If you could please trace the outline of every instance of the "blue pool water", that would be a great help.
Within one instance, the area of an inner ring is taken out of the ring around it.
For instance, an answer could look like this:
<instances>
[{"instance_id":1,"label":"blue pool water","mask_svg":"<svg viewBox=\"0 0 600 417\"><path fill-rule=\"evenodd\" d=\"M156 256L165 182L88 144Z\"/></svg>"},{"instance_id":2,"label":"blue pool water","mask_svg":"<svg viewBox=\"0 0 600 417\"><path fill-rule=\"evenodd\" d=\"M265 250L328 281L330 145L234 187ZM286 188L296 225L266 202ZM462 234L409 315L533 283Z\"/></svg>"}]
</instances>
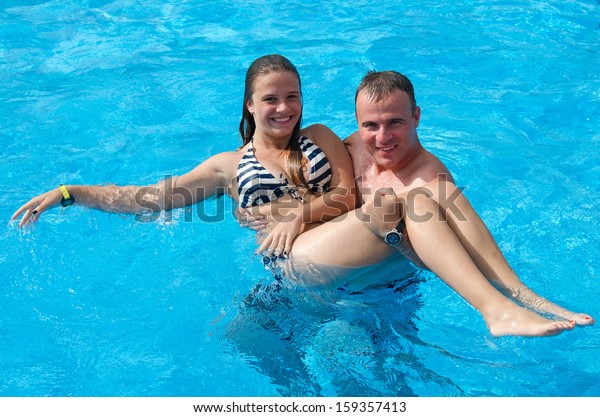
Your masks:
<instances>
[{"instance_id":1,"label":"blue pool water","mask_svg":"<svg viewBox=\"0 0 600 417\"><path fill-rule=\"evenodd\" d=\"M77 207L51 211L34 227L22 231L7 219L27 199L62 183L148 184L189 170L210 155L236 147L245 69L254 58L267 53L283 53L297 65L303 78L305 124L323 122L343 138L354 131L353 94L360 79L368 69L396 69L412 78L422 113L419 131L422 142L448 165L523 280L535 290L562 305L600 318L598 268L600 185L600 5L595 1L462 1L443 6L433 1L391 2L299 1L9 0L0 6L0 218L5 220L0 237L0 396L277 396L281 395L556 396L600 396L600 327L579 328L551 339L491 338L478 314L432 274L409 270L390 277L391 285L354 294L278 289L253 253L254 235L236 225L228 198L212 199L188 211L179 210L152 223Z\"/></svg>"}]
</instances>

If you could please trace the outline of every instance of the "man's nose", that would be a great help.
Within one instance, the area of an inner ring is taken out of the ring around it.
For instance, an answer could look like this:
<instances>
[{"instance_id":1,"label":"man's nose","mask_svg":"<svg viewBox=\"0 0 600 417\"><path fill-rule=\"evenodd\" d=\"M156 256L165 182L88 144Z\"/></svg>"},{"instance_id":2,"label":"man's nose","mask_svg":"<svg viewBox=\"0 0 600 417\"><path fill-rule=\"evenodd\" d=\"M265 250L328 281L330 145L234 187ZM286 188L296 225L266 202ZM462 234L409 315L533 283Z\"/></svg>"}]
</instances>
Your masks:
<instances>
[{"instance_id":1,"label":"man's nose","mask_svg":"<svg viewBox=\"0 0 600 417\"><path fill-rule=\"evenodd\" d=\"M384 144L390 140L392 135L391 136L391 131L384 126L382 126L378 131L376 137L377 141L382 144Z\"/></svg>"}]
</instances>

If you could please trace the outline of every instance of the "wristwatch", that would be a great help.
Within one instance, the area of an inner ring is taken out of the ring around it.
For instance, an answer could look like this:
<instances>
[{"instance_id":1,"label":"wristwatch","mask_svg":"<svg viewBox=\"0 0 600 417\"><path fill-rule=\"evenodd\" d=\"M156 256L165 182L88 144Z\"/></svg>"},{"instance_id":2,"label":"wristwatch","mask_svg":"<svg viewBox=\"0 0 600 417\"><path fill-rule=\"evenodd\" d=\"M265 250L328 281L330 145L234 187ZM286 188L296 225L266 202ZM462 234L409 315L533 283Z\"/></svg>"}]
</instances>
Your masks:
<instances>
[{"instance_id":1,"label":"wristwatch","mask_svg":"<svg viewBox=\"0 0 600 417\"><path fill-rule=\"evenodd\" d=\"M401 243L402 239L402 234L406 231L406 226L404 220L400 220L400 221L395 228L387 232L383 239L386 244L393 247L397 246Z\"/></svg>"}]
</instances>

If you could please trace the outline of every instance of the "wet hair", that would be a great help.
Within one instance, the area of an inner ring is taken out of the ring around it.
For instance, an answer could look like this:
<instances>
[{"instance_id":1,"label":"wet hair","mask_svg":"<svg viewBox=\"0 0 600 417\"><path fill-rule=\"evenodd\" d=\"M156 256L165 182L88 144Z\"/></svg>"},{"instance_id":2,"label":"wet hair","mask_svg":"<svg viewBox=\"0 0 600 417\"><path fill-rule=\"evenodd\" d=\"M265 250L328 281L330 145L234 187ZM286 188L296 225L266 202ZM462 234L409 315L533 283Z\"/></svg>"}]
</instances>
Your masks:
<instances>
[{"instance_id":1,"label":"wet hair","mask_svg":"<svg viewBox=\"0 0 600 417\"><path fill-rule=\"evenodd\" d=\"M302 99L300 76L295 66L286 58L281 55L274 54L260 57L251 64L246 73L245 80L245 88L243 102L242 118L239 127L239 132L242 138L242 147L252 141L256 128L254 117L247 108L247 103L251 101L254 90L254 83L257 78L274 72L289 72L293 74L297 77L298 81L300 97ZM299 133L301 125L302 115L294 127L290 141L285 150L289 152L287 160L287 171L294 183L299 186L309 187L304 177L302 161L304 157L298 141Z\"/></svg>"},{"instance_id":2,"label":"wet hair","mask_svg":"<svg viewBox=\"0 0 600 417\"><path fill-rule=\"evenodd\" d=\"M396 91L401 91L406 93L411 101L411 108L413 116L417 108L416 100L412 83L406 76L394 71L383 71L379 72L373 71L369 71L363 78L357 89L355 97L355 105L359 93L363 91L369 101L377 102L387 98Z\"/></svg>"}]
</instances>

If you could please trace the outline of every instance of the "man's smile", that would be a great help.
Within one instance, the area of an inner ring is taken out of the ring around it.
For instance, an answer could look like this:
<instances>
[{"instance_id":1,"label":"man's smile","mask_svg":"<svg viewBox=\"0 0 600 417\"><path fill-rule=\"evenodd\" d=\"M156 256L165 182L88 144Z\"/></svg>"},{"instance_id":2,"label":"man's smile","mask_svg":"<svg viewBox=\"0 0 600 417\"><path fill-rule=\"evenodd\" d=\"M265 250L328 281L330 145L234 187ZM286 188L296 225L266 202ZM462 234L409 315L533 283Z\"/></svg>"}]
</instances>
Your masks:
<instances>
[{"instance_id":1,"label":"man's smile","mask_svg":"<svg viewBox=\"0 0 600 417\"><path fill-rule=\"evenodd\" d=\"M388 152L396 148L399 145L393 145L389 146L375 147L379 150L384 152Z\"/></svg>"}]
</instances>

